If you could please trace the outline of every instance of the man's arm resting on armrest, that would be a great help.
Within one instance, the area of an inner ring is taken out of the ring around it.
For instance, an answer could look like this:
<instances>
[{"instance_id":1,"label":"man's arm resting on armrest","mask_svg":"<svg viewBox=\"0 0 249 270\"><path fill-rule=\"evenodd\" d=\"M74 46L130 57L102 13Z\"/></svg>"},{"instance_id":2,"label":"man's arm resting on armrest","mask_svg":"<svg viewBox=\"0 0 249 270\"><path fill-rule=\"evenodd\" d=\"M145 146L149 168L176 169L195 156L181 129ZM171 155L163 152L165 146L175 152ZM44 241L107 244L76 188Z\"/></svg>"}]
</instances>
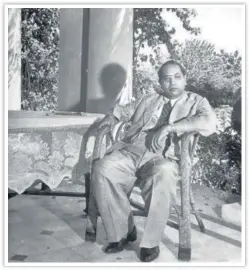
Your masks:
<instances>
[{"instance_id":1,"label":"man's arm resting on armrest","mask_svg":"<svg viewBox=\"0 0 249 270\"><path fill-rule=\"evenodd\" d=\"M176 132L177 134L181 134L187 132L198 132L204 136L208 136L215 132L216 130L216 117L215 113L207 100L207 99L204 98L200 103L197 110L196 114L178 121L165 127L166 128L168 132Z\"/></svg>"},{"instance_id":2,"label":"man's arm resting on armrest","mask_svg":"<svg viewBox=\"0 0 249 270\"><path fill-rule=\"evenodd\" d=\"M198 105L198 107L195 115L182 119L178 121L173 124L167 124L161 127L159 130L150 132L148 133L147 140L146 144L149 150L156 151L164 144L168 134L172 132L176 132L178 136L182 135L183 133L190 132L197 132L204 136L208 136L216 131L216 116L214 112L207 99L203 98Z\"/></svg>"},{"instance_id":3,"label":"man's arm resting on armrest","mask_svg":"<svg viewBox=\"0 0 249 270\"><path fill-rule=\"evenodd\" d=\"M111 127L111 130L119 121L112 113L108 113L100 122L98 129L99 127L99 129L106 125Z\"/></svg>"}]
</instances>

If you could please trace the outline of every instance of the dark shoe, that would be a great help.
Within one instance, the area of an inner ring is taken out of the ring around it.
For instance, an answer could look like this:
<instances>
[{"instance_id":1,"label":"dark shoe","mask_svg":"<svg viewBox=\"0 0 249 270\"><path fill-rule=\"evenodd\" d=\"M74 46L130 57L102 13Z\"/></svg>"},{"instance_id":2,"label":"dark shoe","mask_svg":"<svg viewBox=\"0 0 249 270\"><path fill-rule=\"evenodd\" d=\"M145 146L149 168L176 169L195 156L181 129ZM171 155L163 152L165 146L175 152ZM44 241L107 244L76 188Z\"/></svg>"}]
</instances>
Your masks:
<instances>
[{"instance_id":1,"label":"dark shoe","mask_svg":"<svg viewBox=\"0 0 249 270\"><path fill-rule=\"evenodd\" d=\"M84 218L85 218L86 222L85 240L85 241L90 242L95 242L96 240L96 226L94 226L91 220L87 214Z\"/></svg>"},{"instance_id":2,"label":"dark shoe","mask_svg":"<svg viewBox=\"0 0 249 270\"><path fill-rule=\"evenodd\" d=\"M86 231L85 236L85 241L88 242L95 242L96 240L96 232L90 232Z\"/></svg>"},{"instance_id":3,"label":"dark shoe","mask_svg":"<svg viewBox=\"0 0 249 270\"><path fill-rule=\"evenodd\" d=\"M149 248L141 248L140 253L140 260L144 262L150 262L156 259L159 255L160 251L159 246L155 246L157 247Z\"/></svg>"},{"instance_id":4,"label":"dark shoe","mask_svg":"<svg viewBox=\"0 0 249 270\"><path fill-rule=\"evenodd\" d=\"M127 239L126 237L127 242L132 242L136 241L137 237L137 231L136 226L134 226L133 231L127 235Z\"/></svg>"},{"instance_id":5,"label":"dark shoe","mask_svg":"<svg viewBox=\"0 0 249 270\"><path fill-rule=\"evenodd\" d=\"M135 226L134 227L132 232L128 234L126 238L122 238L119 242L110 242L104 250L105 253L115 253L119 252L123 250L125 245L129 242L134 242L137 238L137 230Z\"/></svg>"},{"instance_id":6,"label":"dark shoe","mask_svg":"<svg viewBox=\"0 0 249 270\"><path fill-rule=\"evenodd\" d=\"M125 238L123 238L118 242L110 242L104 250L105 253L116 253L122 251L124 248L124 246L127 242Z\"/></svg>"}]
</instances>

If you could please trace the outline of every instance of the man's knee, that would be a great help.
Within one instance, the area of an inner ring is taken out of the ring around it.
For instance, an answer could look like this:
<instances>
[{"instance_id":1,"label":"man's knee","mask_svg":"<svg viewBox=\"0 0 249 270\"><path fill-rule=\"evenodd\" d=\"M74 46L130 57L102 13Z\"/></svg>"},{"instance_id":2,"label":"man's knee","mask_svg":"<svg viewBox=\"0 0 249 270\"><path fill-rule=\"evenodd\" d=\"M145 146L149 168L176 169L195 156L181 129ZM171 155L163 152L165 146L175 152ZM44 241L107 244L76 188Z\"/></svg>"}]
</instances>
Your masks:
<instances>
[{"instance_id":1,"label":"man's knee","mask_svg":"<svg viewBox=\"0 0 249 270\"><path fill-rule=\"evenodd\" d=\"M102 171L102 169L105 165L102 159L100 159L98 160L93 163L92 172L95 173L100 173L98 172Z\"/></svg>"},{"instance_id":2,"label":"man's knee","mask_svg":"<svg viewBox=\"0 0 249 270\"><path fill-rule=\"evenodd\" d=\"M147 192L151 189L159 190L159 191L164 193L173 192L173 194L176 187L177 183L179 179L179 165L173 161L169 161L163 160L162 162L158 162L148 170L146 172L143 176L139 181L138 184L141 189L146 193Z\"/></svg>"},{"instance_id":3,"label":"man's knee","mask_svg":"<svg viewBox=\"0 0 249 270\"><path fill-rule=\"evenodd\" d=\"M155 166L155 170L158 170L158 175L159 176L154 179L155 180L153 184L154 188L157 187L156 191L157 190L159 190L159 192L171 197L171 200L175 200L177 184L179 179L179 166L175 163L173 161L169 161L164 164L161 164L157 166Z\"/></svg>"},{"instance_id":4,"label":"man's knee","mask_svg":"<svg viewBox=\"0 0 249 270\"><path fill-rule=\"evenodd\" d=\"M92 170L92 180L95 182L112 181L113 175L117 170L117 166L116 165L117 161L114 160L112 156L110 159L110 156L106 156L94 162Z\"/></svg>"},{"instance_id":5,"label":"man's knee","mask_svg":"<svg viewBox=\"0 0 249 270\"><path fill-rule=\"evenodd\" d=\"M152 170L152 174L158 174L164 179L174 179L179 177L179 165L174 161L168 161L167 159L167 161L159 163L160 164L156 164L150 169Z\"/></svg>"},{"instance_id":6,"label":"man's knee","mask_svg":"<svg viewBox=\"0 0 249 270\"><path fill-rule=\"evenodd\" d=\"M133 168L131 163L129 159L126 159L118 153L114 153L114 154L106 156L103 158L99 160L94 162L92 169L92 180L95 184L95 186L98 186L104 183L108 183L109 185L116 186L122 185L124 187L128 186L135 181L136 177L133 174Z\"/></svg>"},{"instance_id":7,"label":"man's knee","mask_svg":"<svg viewBox=\"0 0 249 270\"><path fill-rule=\"evenodd\" d=\"M104 158L102 159L100 159L94 162L92 170L92 183L97 184L105 179L106 179L107 175L107 167L111 166L109 165L107 165L107 163Z\"/></svg>"}]
</instances>

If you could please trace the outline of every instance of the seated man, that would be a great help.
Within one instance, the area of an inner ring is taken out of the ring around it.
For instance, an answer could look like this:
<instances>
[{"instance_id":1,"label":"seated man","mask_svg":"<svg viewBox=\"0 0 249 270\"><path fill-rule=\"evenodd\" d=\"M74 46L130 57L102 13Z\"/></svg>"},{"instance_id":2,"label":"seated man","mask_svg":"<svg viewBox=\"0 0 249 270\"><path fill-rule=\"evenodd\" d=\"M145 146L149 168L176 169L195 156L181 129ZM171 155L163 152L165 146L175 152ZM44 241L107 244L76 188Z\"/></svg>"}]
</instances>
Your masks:
<instances>
[{"instance_id":1,"label":"seated man","mask_svg":"<svg viewBox=\"0 0 249 270\"><path fill-rule=\"evenodd\" d=\"M95 200L107 234L108 244L104 252L109 253L121 251L127 242L136 240L137 234L128 197L136 181L141 189L141 193L144 200L147 217L144 231L140 246L140 257L141 261L149 262L157 258L159 254L159 244L169 217L171 203L175 203L176 193L176 186L179 179L180 137L184 132L198 132L206 137L216 130L216 116L207 99L202 97L197 94L185 91L186 81L186 70L181 64L173 60L169 60L161 66L158 73L161 90L144 96L128 109L117 106L102 121L101 126L110 124L130 118L130 126L124 138L114 147L113 151L94 163L92 172L91 187L92 196ZM89 215L91 215L91 207L89 207Z\"/></svg>"}]
</instances>

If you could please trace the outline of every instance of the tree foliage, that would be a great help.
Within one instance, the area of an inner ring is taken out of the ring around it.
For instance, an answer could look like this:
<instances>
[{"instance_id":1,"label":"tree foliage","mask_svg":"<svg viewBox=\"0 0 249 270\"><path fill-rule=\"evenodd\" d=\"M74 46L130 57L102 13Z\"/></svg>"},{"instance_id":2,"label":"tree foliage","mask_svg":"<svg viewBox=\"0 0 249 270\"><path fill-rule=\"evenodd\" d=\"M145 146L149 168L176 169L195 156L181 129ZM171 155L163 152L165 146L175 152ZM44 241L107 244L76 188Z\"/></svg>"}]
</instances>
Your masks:
<instances>
[{"instance_id":1,"label":"tree foliage","mask_svg":"<svg viewBox=\"0 0 249 270\"><path fill-rule=\"evenodd\" d=\"M227 128L225 131L219 134L216 133L208 137L201 137L197 151L198 161L193 168L192 172L192 181L195 183L199 183L213 188L225 190L241 194L241 136L235 131L231 128Z\"/></svg>"},{"instance_id":2,"label":"tree foliage","mask_svg":"<svg viewBox=\"0 0 249 270\"><path fill-rule=\"evenodd\" d=\"M52 8L24 8L22 11L22 109L27 110L53 110L57 108L58 88L59 49L59 10Z\"/></svg>"},{"instance_id":3,"label":"tree foliage","mask_svg":"<svg viewBox=\"0 0 249 270\"><path fill-rule=\"evenodd\" d=\"M195 27L191 27L191 19L198 15L194 9L183 9L170 8L166 9L134 9L134 63L133 74L134 78L133 83L135 96L139 96L143 93L149 92L158 87L158 80L156 75L156 71L165 60L165 58L169 57L180 60L186 66L188 77L188 89L207 97L215 108L224 104L233 105L235 98L238 94L237 92L241 85L241 57L238 51L232 53L228 53L224 51L217 52L214 45L206 41L202 41L197 39L186 40L186 42L182 44L173 39L176 30L167 20L167 13L174 13L181 22L184 29L195 36L200 33L200 29ZM167 55L162 53L163 44L167 49Z\"/></svg>"},{"instance_id":4,"label":"tree foliage","mask_svg":"<svg viewBox=\"0 0 249 270\"><path fill-rule=\"evenodd\" d=\"M177 57L185 66L187 70L187 76L188 84L191 90L207 97L212 105L215 107L226 104L232 106L237 92L241 85L241 57L238 51L231 53L227 53L223 51L217 53L214 45L206 41L202 41L195 39L187 40L184 45L180 44L175 45Z\"/></svg>"},{"instance_id":5,"label":"tree foliage","mask_svg":"<svg viewBox=\"0 0 249 270\"><path fill-rule=\"evenodd\" d=\"M174 13L180 20L184 29L192 34L197 35L201 32L199 28L191 27L191 18L195 17L197 14L194 9L180 8L169 8L165 9L161 8L134 8L134 30L133 59L133 88L134 96L137 97L143 93L148 92L155 87L155 77L149 69L145 71L142 65L145 62L149 62L153 67L157 68L160 64L161 59L159 46L157 45L164 44L171 56L175 56L175 51L172 39L176 31L176 30L166 19L165 11L166 12ZM142 52L145 47L153 48L152 52Z\"/></svg>"},{"instance_id":6,"label":"tree foliage","mask_svg":"<svg viewBox=\"0 0 249 270\"><path fill-rule=\"evenodd\" d=\"M172 38L176 32L175 28L171 26L169 22L163 18L163 14L165 11L174 13L180 20L184 29L195 35L200 34L200 28L191 27L190 22L191 18L196 16L197 14L194 9L182 8L168 8L164 9L160 8L134 8L134 53L135 59L134 63L135 67L137 64L136 60L140 52L140 48L144 48L146 44L150 47L153 47L160 44L166 44L167 47L171 55L174 56L174 50L172 42Z\"/></svg>"}]
</instances>

